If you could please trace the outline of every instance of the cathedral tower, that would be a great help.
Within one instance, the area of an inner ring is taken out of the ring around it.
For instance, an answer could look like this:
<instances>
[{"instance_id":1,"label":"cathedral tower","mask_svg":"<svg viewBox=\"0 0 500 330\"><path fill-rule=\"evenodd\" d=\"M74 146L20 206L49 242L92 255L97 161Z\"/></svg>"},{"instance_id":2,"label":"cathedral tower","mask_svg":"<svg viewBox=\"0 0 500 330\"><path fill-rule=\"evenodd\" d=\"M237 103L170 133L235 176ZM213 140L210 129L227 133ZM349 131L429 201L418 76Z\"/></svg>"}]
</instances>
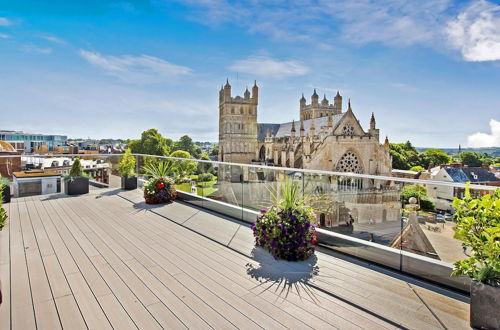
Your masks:
<instances>
[{"instance_id":1,"label":"cathedral tower","mask_svg":"<svg viewBox=\"0 0 500 330\"><path fill-rule=\"evenodd\" d=\"M257 116L258 94L258 87L255 81L251 93L246 89L243 97L239 96L231 97L231 86L227 80L225 84L219 92L219 161L242 163L251 163L253 159L257 159L256 155L257 141Z\"/></svg>"}]
</instances>

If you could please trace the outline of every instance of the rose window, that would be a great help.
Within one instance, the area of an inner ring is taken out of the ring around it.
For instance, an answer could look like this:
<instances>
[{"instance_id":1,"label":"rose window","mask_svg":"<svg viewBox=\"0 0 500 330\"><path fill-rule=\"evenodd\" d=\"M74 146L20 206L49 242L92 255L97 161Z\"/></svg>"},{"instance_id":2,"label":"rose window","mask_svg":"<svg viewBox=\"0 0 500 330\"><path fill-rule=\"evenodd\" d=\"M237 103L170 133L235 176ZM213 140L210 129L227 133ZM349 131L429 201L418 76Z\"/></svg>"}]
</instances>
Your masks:
<instances>
[{"instance_id":1,"label":"rose window","mask_svg":"<svg viewBox=\"0 0 500 330\"><path fill-rule=\"evenodd\" d=\"M343 172L362 173L362 169L360 160L358 158L353 152L349 151L344 154L339 161L336 167L337 171Z\"/></svg>"},{"instance_id":2,"label":"rose window","mask_svg":"<svg viewBox=\"0 0 500 330\"><path fill-rule=\"evenodd\" d=\"M342 131L342 135L354 135L354 127L350 125L347 125L343 127Z\"/></svg>"}]
</instances>

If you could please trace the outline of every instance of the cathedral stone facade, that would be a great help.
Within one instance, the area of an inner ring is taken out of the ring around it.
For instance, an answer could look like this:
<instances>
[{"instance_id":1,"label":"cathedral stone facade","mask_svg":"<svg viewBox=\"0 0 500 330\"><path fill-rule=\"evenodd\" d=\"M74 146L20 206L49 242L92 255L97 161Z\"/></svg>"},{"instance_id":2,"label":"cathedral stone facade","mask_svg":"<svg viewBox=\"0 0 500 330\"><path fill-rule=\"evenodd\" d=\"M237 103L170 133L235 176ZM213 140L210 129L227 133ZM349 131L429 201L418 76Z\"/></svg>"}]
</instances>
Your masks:
<instances>
[{"instance_id":1,"label":"cathedral stone facade","mask_svg":"<svg viewBox=\"0 0 500 330\"><path fill-rule=\"evenodd\" d=\"M370 128L365 132L355 115L349 100L346 111L343 111L342 97L338 91L331 105L325 95L321 101L315 89L309 105L303 95L299 102L299 115L300 121L277 124L267 123L257 123L258 103L258 85L254 84L251 95L247 88L243 96L231 97L231 85L227 81L219 93L219 161L240 163L259 163L274 166L342 172L348 172L390 176L392 168L388 139L383 145L379 143L380 136L373 113L370 120Z\"/></svg>"},{"instance_id":2,"label":"cathedral stone facade","mask_svg":"<svg viewBox=\"0 0 500 330\"><path fill-rule=\"evenodd\" d=\"M219 93L219 161L246 164L259 164L279 167L320 170L339 172L390 176L392 168L388 139L383 145L379 143L380 138L374 115L371 116L369 129L365 131L356 117L349 100L344 112L342 97L338 91L331 104L325 95L321 101L315 89L309 105L303 95L299 102L299 121L280 123L258 123L258 87L255 82L251 92L247 89L242 96L231 96L231 85L227 81ZM377 222L392 222L395 232L400 229L400 213L401 205L397 189L391 181L352 178L339 175L306 174L303 189L312 199L312 203L320 226L334 230L340 230L343 223L353 222L360 225ZM230 202L256 209L266 207L270 200L269 187L283 181L285 175L300 175L290 171L284 172L264 171L254 168L240 168L232 166L219 168L219 175L221 200L232 198Z\"/></svg>"}]
</instances>

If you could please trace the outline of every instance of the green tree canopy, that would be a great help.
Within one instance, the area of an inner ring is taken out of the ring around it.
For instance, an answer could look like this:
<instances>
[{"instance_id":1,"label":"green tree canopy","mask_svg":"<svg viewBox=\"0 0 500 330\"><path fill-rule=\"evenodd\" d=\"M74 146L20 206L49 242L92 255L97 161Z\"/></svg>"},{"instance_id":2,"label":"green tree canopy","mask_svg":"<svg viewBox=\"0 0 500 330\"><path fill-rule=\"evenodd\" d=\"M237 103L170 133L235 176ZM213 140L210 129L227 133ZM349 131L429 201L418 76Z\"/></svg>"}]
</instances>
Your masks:
<instances>
[{"instance_id":1,"label":"green tree canopy","mask_svg":"<svg viewBox=\"0 0 500 330\"><path fill-rule=\"evenodd\" d=\"M462 152L460 155L460 161L465 165L467 165L471 167L478 167L482 166L483 161L481 155L480 155L475 152Z\"/></svg>"},{"instance_id":2,"label":"green tree canopy","mask_svg":"<svg viewBox=\"0 0 500 330\"><path fill-rule=\"evenodd\" d=\"M426 168L428 168L430 164L434 164L432 165L437 166L444 164L451 163L452 159L447 153L440 149L427 149L421 154L422 156L422 166Z\"/></svg>"},{"instance_id":3,"label":"green tree canopy","mask_svg":"<svg viewBox=\"0 0 500 330\"><path fill-rule=\"evenodd\" d=\"M164 156L169 154L172 146L172 140L164 137L159 133L157 129L150 129L142 132L140 140L130 140L129 147L133 153L138 153L154 155Z\"/></svg>"},{"instance_id":4,"label":"green tree canopy","mask_svg":"<svg viewBox=\"0 0 500 330\"><path fill-rule=\"evenodd\" d=\"M219 150L219 146L217 143L217 146L216 144L210 152L210 155L213 156L218 156ZM500 159L500 157L498 158ZM500 160L498 161L500 162Z\"/></svg>"},{"instance_id":5,"label":"green tree canopy","mask_svg":"<svg viewBox=\"0 0 500 330\"><path fill-rule=\"evenodd\" d=\"M202 152L201 148L194 143L192 139L192 138L187 135L183 135L179 140L175 142L173 147L173 151L182 150L188 152L188 153L196 158L200 157Z\"/></svg>"},{"instance_id":6,"label":"green tree canopy","mask_svg":"<svg viewBox=\"0 0 500 330\"><path fill-rule=\"evenodd\" d=\"M189 175L193 174L197 167L197 163L193 161L189 161L188 159L192 159L191 155L187 152L182 150L178 150L174 152L169 156L179 158L184 158L187 160L174 160L174 170L177 174L180 180L186 179Z\"/></svg>"},{"instance_id":7,"label":"green tree canopy","mask_svg":"<svg viewBox=\"0 0 500 330\"><path fill-rule=\"evenodd\" d=\"M392 165L394 169L398 169L407 170L412 167L422 164L422 157L411 143L412 142L407 141L406 143L390 143L390 149L389 151L393 159Z\"/></svg>"},{"instance_id":8,"label":"green tree canopy","mask_svg":"<svg viewBox=\"0 0 500 330\"><path fill-rule=\"evenodd\" d=\"M418 172L425 171L425 168L419 165L415 166L414 166L410 168L410 171L414 171Z\"/></svg>"},{"instance_id":9,"label":"green tree canopy","mask_svg":"<svg viewBox=\"0 0 500 330\"><path fill-rule=\"evenodd\" d=\"M413 197L417 198L419 204L422 209L429 210L434 210L435 206L433 202L428 198L427 193L427 188L422 185L414 184L410 184L412 185L407 185L403 187L400 194L401 196L401 202L405 205L409 203L409 198Z\"/></svg>"}]
</instances>

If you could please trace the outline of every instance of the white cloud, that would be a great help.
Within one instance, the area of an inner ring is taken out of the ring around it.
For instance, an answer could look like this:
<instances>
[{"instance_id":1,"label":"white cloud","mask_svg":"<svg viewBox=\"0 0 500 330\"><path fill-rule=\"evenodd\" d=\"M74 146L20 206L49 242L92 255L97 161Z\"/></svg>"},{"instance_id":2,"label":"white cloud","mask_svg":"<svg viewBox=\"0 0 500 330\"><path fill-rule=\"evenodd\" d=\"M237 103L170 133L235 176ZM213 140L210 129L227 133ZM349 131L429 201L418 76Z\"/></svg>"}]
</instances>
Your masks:
<instances>
[{"instance_id":1,"label":"white cloud","mask_svg":"<svg viewBox=\"0 0 500 330\"><path fill-rule=\"evenodd\" d=\"M40 54L47 55L52 53L52 48L48 47L40 47L33 44L26 44L21 46L22 50L28 53L35 53Z\"/></svg>"},{"instance_id":2,"label":"white cloud","mask_svg":"<svg viewBox=\"0 0 500 330\"><path fill-rule=\"evenodd\" d=\"M0 39L7 39L11 37L7 34L1 33L0 33Z\"/></svg>"},{"instance_id":3,"label":"white cloud","mask_svg":"<svg viewBox=\"0 0 500 330\"><path fill-rule=\"evenodd\" d=\"M249 73L257 76L271 78L279 79L288 77L305 75L309 72L309 68L297 61L291 60L279 61L267 56L250 56L248 58L236 61L230 68L231 70L244 73Z\"/></svg>"},{"instance_id":4,"label":"white cloud","mask_svg":"<svg viewBox=\"0 0 500 330\"><path fill-rule=\"evenodd\" d=\"M48 35L41 35L40 38L44 39L53 43L60 44L66 44L66 41L60 38L54 36Z\"/></svg>"},{"instance_id":5,"label":"white cloud","mask_svg":"<svg viewBox=\"0 0 500 330\"><path fill-rule=\"evenodd\" d=\"M4 17L0 17L0 26L7 26L12 25L12 21Z\"/></svg>"},{"instance_id":6,"label":"white cloud","mask_svg":"<svg viewBox=\"0 0 500 330\"><path fill-rule=\"evenodd\" d=\"M490 134L486 133L481 133L479 132L469 136L468 139L468 147L500 147L500 121L495 120L491 119L489 123L491 132Z\"/></svg>"},{"instance_id":7,"label":"white cloud","mask_svg":"<svg viewBox=\"0 0 500 330\"><path fill-rule=\"evenodd\" d=\"M454 19L449 22L446 31L449 40L454 47L460 50L463 57L466 61L491 61L500 60L500 6L484 0L480 0L471 4Z\"/></svg>"},{"instance_id":8,"label":"white cloud","mask_svg":"<svg viewBox=\"0 0 500 330\"><path fill-rule=\"evenodd\" d=\"M192 8L195 13L192 17L200 23L215 26L225 23L231 23L245 28L251 32L264 34L280 40L296 41L301 40L307 40L325 45L335 43L340 30L340 37L348 42L362 44L373 42L379 42L395 45L409 45L419 43L428 43L434 40L440 33L447 18L445 11L449 8L451 0L422 0L418 1L396 0L311 0L289 1L248 1L238 0L229 2L224 0L177 0Z\"/></svg>"},{"instance_id":9,"label":"white cloud","mask_svg":"<svg viewBox=\"0 0 500 330\"><path fill-rule=\"evenodd\" d=\"M176 65L156 57L145 55L136 56L126 55L120 56L102 55L98 53L84 50L80 50L79 53L86 61L110 74L119 78L124 81L134 83L145 83L158 82L170 78L191 74L192 70L188 67Z\"/></svg>"}]
</instances>

